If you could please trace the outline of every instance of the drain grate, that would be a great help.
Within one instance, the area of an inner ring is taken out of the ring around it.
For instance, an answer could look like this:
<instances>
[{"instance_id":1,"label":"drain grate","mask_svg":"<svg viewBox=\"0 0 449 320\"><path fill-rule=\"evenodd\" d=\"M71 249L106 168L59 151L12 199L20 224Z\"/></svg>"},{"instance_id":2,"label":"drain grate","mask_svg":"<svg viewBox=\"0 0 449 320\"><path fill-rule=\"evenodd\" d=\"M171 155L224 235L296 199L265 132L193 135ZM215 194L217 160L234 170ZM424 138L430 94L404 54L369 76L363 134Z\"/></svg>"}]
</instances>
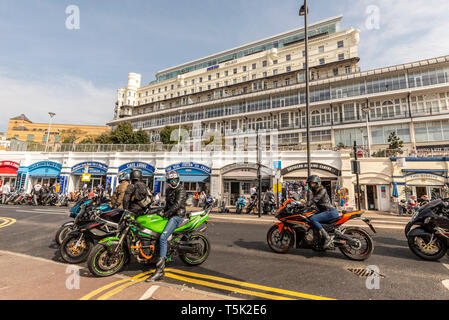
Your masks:
<instances>
[{"instance_id":1,"label":"drain grate","mask_svg":"<svg viewBox=\"0 0 449 320\"><path fill-rule=\"evenodd\" d=\"M347 268L347 270L360 277L366 277L364 278L374 275L376 275L382 278L385 278L385 275L378 273L371 269L367 268Z\"/></svg>"}]
</instances>

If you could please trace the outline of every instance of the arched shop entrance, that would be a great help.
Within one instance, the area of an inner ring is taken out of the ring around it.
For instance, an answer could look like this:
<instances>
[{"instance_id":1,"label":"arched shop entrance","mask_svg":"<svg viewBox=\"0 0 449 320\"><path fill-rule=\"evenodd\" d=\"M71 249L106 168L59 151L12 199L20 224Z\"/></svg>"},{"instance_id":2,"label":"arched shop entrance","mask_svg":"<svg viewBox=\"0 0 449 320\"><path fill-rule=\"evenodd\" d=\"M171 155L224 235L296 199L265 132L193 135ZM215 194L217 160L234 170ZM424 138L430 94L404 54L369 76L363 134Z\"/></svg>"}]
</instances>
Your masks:
<instances>
[{"instance_id":1,"label":"arched shop entrance","mask_svg":"<svg viewBox=\"0 0 449 320\"><path fill-rule=\"evenodd\" d=\"M62 165L58 163L50 161L41 161L31 165L27 167L20 167L17 172L16 190L21 190L30 191L33 186L39 183L40 185L47 184L52 185L59 181Z\"/></svg>"},{"instance_id":2,"label":"arched shop entrance","mask_svg":"<svg viewBox=\"0 0 449 320\"><path fill-rule=\"evenodd\" d=\"M227 205L235 205L240 195L250 196L250 188L253 186L258 186L257 171L257 164L253 163L237 163L226 166L221 169L221 176L223 181L222 186L222 194L226 201ZM262 192L264 192L271 187L271 169L261 165L261 182Z\"/></svg>"},{"instance_id":3,"label":"arched shop entrance","mask_svg":"<svg viewBox=\"0 0 449 320\"><path fill-rule=\"evenodd\" d=\"M329 195L333 201L337 200L336 194L340 183L339 179L341 176L341 170L329 165L320 163L315 163L311 162L311 174L320 176L323 185L327 190ZM307 163L300 163L285 168L281 170L281 174L284 182L291 182L306 181L307 177Z\"/></svg>"},{"instance_id":4,"label":"arched shop entrance","mask_svg":"<svg viewBox=\"0 0 449 320\"><path fill-rule=\"evenodd\" d=\"M76 165L71 168L71 175L74 187L74 190L81 189L85 186L89 189L92 189L101 186L106 187L106 177L108 169L108 165L98 162L84 162ZM90 181L82 181L82 175L86 173L90 175Z\"/></svg>"},{"instance_id":5,"label":"arched shop entrance","mask_svg":"<svg viewBox=\"0 0 449 320\"><path fill-rule=\"evenodd\" d=\"M180 179L182 183L183 183L187 193L187 197L190 202L196 192L206 191L210 191L210 176L212 169L202 164L190 162L180 163L172 165L166 168L165 171L167 173L174 170L180 175ZM162 189L164 192L164 186L162 183Z\"/></svg>"},{"instance_id":6,"label":"arched shop entrance","mask_svg":"<svg viewBox=\"0 0 449 320\"><path fill-rule=\"evenodd\" d=\"M151 165L146 163L140 162L132 162L124 164L118 168L118 175L120 175L124 173L130 173L134 169L138 169L142 172L144 184L145 183L152 191L153 187L153 180L155 168ZM115 185L116 187L118 182L116 182Z\"/></svg>"},{"instance_id":7,"label":"arched shop entrance","mask_svg":"<svg viewBox=\"0 0 449 320\"><path fill-rule=\"evenodd\" d=\"M16 162L12 161L0 161L0 187L7 183L12 187L16 186L15 185L16 180L17 176L17 172L20 166L20 164Z\"/></svg>"}]
</instances>

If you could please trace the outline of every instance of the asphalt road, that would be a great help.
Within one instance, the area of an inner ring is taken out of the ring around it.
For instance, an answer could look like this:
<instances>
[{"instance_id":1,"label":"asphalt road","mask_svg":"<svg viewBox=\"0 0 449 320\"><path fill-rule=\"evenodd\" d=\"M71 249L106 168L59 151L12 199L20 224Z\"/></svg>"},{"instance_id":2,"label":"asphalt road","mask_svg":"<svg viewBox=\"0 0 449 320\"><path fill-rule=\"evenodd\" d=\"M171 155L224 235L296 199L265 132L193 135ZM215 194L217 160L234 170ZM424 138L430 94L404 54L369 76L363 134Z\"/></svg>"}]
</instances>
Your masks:
<instances>
[{"instance_id":1,"label":"asphalt road","mask_svg":"<svg viewBox=\"0 0 449 320\"><path fill-rule=\"evenodd\" d=\"M266 244L266 232L271 224L265 223L239 223L211 218L207 233L213 249L206 263L196 267L187 267L178 259L168 265L169 268L189 272L193 279L229 285L231 283L238 288L244 288L251 291L245 294L226 289L200 284L200 281L184 281L167 277L164 281L175 284L184 284L199 289L246 299L263 299L264 297L250 292L263 292L280 296L293 296L283 294L283 289L297 293L295 299L306 298L311 295L335 299L357 300L362 299L428 299L432 300L449 299L449 291L443 284L444 280L449 279L448 258L444 256L440 262L429 262L418 259L409 249L401 229L380 228L374 237L375 245L374 253L367 261L361 262L350 261L338 251L319 253L302 249L295 249L284 255L273 253ZM14 218L16 223L0 228L0 249L56 261L61 261L54 238L55 232L62 223L69 220L66 208L0 206L0 217ZM367 289L366 278L359 277L346 269L351 268L363 268L372 265L376 266L384 277L380 278L379 289ZM121 273L131 276L147 271L150 267L133 262ZM1 273L0 277L8 276ZM270 288L262 288L258 286L265 286Z\"/></svg>"}]
</instances>

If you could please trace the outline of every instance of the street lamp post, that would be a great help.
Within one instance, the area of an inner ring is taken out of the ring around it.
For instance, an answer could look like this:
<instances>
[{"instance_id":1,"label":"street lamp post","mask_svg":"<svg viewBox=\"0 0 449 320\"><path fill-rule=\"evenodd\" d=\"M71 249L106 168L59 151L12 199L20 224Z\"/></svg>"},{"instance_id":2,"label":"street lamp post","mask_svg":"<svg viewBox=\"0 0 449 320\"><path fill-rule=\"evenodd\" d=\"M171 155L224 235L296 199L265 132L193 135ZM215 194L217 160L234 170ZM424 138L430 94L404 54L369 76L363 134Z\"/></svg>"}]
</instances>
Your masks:
<instances>
[{"instance_id":1,"label":"street lamp post","mask_svg":"<svg viewBox=\"0 0 449 320\"><path fill-rule=\"evenodd\" d=\"M49 124L47 135L45 150L45 152L47 152L49 140L50 133L51 127L52 118L55 116L55 113L51 112L47 113L50 115L50 119Z\"/></svg>"},{"instance_id":2,"label":"street lamp post","mask_svg":"<svg viewBox=\"0 0 449 320\"><path fill-rule=\"evenodd\" d=\"M307 176L309 177L311 174L311 166L310 145L310 124L309 117L310 119L309 110L309 89L310 91L309 84L309 74L308 51L308 9L307 0L304 0L304 5L300 9L299 16L304 16L305 42L305 67L306 95L306 125L307 157Z\"/></svg>"},{"instance_id":3,"label":"street lamp post","mask_svg":"<svg viewBox=\"0 0 449 320\"><path fill-rule=\"evenodd\" d=\"M362 109L365 113L366 123L366 135L367 139L368 153L368 157L371 157L371 147L370 138L369 125L369 121L368 116L369 118L369 112L370 108L367 106Z\"/></svg>"}]
</instances>

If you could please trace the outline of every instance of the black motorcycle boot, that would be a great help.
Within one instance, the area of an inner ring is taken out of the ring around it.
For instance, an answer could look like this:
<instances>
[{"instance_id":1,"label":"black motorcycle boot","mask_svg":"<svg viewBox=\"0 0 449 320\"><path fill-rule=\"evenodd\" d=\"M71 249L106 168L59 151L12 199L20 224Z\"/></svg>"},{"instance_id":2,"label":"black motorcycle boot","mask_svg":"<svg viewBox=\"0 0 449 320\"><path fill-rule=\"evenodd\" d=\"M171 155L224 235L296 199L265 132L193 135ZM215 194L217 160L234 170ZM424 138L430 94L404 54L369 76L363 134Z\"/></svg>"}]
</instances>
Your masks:
<instances>
[{"instance_id":1,"label":"black motorcycle boot","mask_svg":"<svg viewBox=\"0 0 449 320\"><path fill-rule=\"evenodd\" d=\"M327 232L323 229L319 231L319 233L322 239L324 239L323 249L327 249L329 248L332 241L331 242L331 238Z\"/></svg>"},{"instance_id":2,"label":"black motorcycle boot","mask_svg":"<svg viewBox=\"0 0 449 320\"><path fill-rule=\"evenodd\" d=\"M165 258L159 258L158 262L156 264L156 271L149 278L145 280L145 282L149 282L158 281L163 279L165 274L164 270L165 268Z\"/></svg>"}]
</instances>

